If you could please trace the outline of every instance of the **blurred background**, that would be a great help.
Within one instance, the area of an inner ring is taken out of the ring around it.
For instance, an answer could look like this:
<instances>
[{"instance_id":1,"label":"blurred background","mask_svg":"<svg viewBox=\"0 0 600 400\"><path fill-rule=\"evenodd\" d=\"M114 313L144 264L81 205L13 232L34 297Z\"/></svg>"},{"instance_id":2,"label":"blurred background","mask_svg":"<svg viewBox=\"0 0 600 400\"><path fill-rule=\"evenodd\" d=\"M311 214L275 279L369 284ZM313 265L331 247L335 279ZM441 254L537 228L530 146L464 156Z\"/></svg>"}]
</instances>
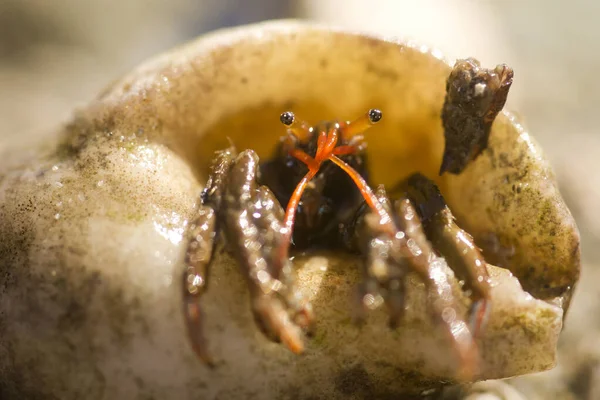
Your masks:
<instances>
[{"instance_id":1,"label":"blurred background","mask_svg":"<svg viewBox=\"0 0 600 400\"><path fill-rule=\"evenodd\" d=\"M600 281L600 176L595 173L600 166L600 136L596 125L600 98L600 81L596 77L600 64L600 2L591 0L330 0L0 0L0 148L13 141L28 142L68 119L73 109L89 101L107 84L149 57L210 30L276 18L305 18L361 30L415 39L438 48L451 58L474 56L488 66L506 62L515 69L515 80L507 106L524 117L525 124L542 145L553 163L564 196L578 221L583 241L583 276L574 300L562 339L559 366L553 371L510 381L527 399L600 399L600 290L596 283Z\"/></svg>"}]
</instances>

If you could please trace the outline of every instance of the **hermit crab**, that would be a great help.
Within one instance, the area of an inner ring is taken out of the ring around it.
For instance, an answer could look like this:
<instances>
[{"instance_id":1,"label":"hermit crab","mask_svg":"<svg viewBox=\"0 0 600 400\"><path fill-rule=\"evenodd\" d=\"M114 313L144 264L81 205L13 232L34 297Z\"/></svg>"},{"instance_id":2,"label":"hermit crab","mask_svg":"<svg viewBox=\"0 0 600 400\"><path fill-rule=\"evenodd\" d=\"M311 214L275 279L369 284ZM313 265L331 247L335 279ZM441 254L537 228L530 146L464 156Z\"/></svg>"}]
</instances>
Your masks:
<instances>
[{"instance_id":1,"label":"hermit crab","mask_svg":"<svg viewBox=\"0 0 600 400\"><path fill-rule=\"evenodd\" d=\"M252 307L256 320L267 335L283 343L295 353L303 352L300 329L309 330L313 322L312 308L295 286L288 250L291 243L297 250L313 246L342 248L362 254L364 280L359 289L360 308L372 308L375 302L385 302L389 310L391 328L399 324L404 311L405 281L409 272L415 272L429 289L431 315L450 340L461 360L462 367L469 374L474 372L477 351L476 340L484 326L489 307L490 283L486 262L470 235L459 227L435 183L419 173L411 175L393 190L402 193L398 198L389 198L383 185L374 190L368 184L365 131L383 118L379 109L372 109L353 122L325 122L312 127L289 111L281 114L280 120L287 128L287 135L282 137L273 158L261 163L253 150L237 154L234 147L217 153L208 182L202 194L197 218L193 221L186 259L187 269L184 274L184 310L193 347L202 360L212 362L205 348L199 299L206 287L208 272L219 229L223 230L249 285ZM477 60L458 60L447 81L447 92L442 114L446 143L440 174L448 171L458 174L486 148L492 123L505 104L514 72L503 64L490 71L482 68ZM471 300L471 329L456 315L456 301L429 267L438 257L443 256L469 292Z\"/></svg>"},{"instance_id":2,"label":"hermit crab","mask_svg":"<svg viewBox=\"0 0 600 400\"><path fill-rule=\"evenodd\" d=\"M311 398L395 398L405 394L431 393L458 381L504 378L553 368L563 317L579 275L579 238L575 223L558 190L551 169L538 145L516 118L502 108L511 79L510 68L483 69L472 59L451 63L435 50L415 43L291 21L276 21L212 33L149 61L105 89L59 130L51 130L39 148L15 149L2 142L0 166L0 397L33 399L178 398L184 399Z\"/></svg>"}]
</instances>

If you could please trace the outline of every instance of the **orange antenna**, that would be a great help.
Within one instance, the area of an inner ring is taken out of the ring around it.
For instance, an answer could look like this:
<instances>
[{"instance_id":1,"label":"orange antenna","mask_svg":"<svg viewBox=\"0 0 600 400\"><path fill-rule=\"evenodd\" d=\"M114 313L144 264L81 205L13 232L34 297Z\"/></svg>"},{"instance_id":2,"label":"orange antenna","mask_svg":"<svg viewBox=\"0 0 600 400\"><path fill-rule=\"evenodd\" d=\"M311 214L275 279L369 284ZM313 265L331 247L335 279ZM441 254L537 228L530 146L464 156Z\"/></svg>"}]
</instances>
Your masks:
<instances>
[{"instance_id":1,"label":"orange antenna","mask_svg":"<svg viewBox=\"0 0 600 400\"><path fill-rule=\"evenodd\" d=\"M341 133L344 140L348 141L353 137L364 132L381 120L382 116L382 112L378 109L370 109L367 113L355 120L347 124L341 128Z\"/></svg>"},{"instance_id":2,"label":"orange antenna","mask_svg":"<svg viewBox=\"0 0 600 400\"><path fill-rule=\"evenodd\" d=\"M310 139L312 130L306 123L298 121L293 112L287 111L280 115L280 121L288 128L288 132L295 136L301 142L306 143Z\"/></svg>"},{"instance_id":3,"label":"orange antenna","mask_svg":"<svg viewBox=\"0 0 600 400\"><path fill-rule=\"evenodd\" d=\"M372 210L376 212L380 218L380 224L385 227L391 237L396 234L397 229L390 215L361 175L349 165L332 153L328 159L334 163L349 175L359 189L363 197Z\"/></svg>"},{"instance_id":4,"label":"orange antenna","mask_svg":"<svg viewBox=\"0 0 600 400\"><path fill-rule=\"evenodd\" d=\"M289 150L289 154L305 164L309 170L298 184L289 200L284 217L284 226L285 232L279 252L279 259L287 258L297 209L302 195L308 184L317 174L323 162L330 160L350 176L359 189L369 206L379 215L381 223L391 236L398 230L391 217L385 208L359 173L337 156L356 153L356 146L350 145L343 145L336 147L339 139L341 127L335 123L327 132L320 132L317 142L317 150L314 158L299 148L293 148ZM381 114L379 110L372 109L365 115L354 122L345 126L351 128L351 134L355 128L357 132L364 131L364 127L369 127L381 119ZM286 112L281 115L281 122L291 130L296 127L297 122L292 112ZM313 132L301 127L300 132ZM341 134L347 134L344 130ZM293 131L294 135L298 137Z\"/></svg>"}]
</instances>

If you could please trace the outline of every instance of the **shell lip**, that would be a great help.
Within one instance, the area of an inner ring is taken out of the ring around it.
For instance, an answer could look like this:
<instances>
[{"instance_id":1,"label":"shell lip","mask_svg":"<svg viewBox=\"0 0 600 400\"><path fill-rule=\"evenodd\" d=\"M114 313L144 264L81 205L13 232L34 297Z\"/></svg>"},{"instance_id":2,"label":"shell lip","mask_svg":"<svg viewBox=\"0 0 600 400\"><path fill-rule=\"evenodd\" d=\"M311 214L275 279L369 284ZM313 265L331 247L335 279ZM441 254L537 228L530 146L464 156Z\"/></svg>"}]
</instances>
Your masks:
<instances>
[{"instance_id":1,"label":"shell lip","mask_svg":"<svg viewBox=\"0 0 600 400\"><path fill-rule=\"evenodd\" d=\"M357 29L352 29L335 24L290 18L291 19L274 19L241 26L222 28L203 35L191 42L185 43L146 61L133 71L132 75L142 70L155 68L156 63L168 62L172 54L182 52L187 48L194 47L200 40L207 51L223 46L230 46L249 38L264 40L269 40L276 35L287 34L291 35L301 32L317 31L344 34L362 37L397 45L401 45L424 54L430 55L449 66L453 65L455 60L446 56L440 49L425 44L410 36L390 35L381 34L372 31Z\"/></svg>"}]
</instances>

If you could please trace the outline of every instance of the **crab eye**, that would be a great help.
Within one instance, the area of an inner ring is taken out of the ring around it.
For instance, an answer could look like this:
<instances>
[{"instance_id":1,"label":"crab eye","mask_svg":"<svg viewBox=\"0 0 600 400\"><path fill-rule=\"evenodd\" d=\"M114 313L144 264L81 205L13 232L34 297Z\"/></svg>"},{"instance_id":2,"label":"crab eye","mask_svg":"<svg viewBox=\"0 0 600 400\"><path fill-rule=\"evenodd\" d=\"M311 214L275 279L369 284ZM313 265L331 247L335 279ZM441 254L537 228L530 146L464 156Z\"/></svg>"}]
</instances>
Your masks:
<instances>
[{"instance_id":1,"label":"crab eye","mask_svg":"<svg viewBox=\"0 0 600 400\"><path fill-rule=\"evenodd\" d=\"M357 135L362 134L367 130L373 125L380 121L382 117L382 112L378 109L369 109L368 111L357 119L351 122L348 122L342 129L342 135L343 139L347 141Z\"/></svg>"},{"instance_id":2,"label":"crab eye","mask_svg":"<svg viewBox=\"0 0 600 400\"><path fill-rule=\"evenodd\" d=\"M378 109L370 109L368 113L368 117L371 123L376 123L381 120L382 116L382 112Z\"/></svg>"},{"instance_id":3,"label":"crab eye","mask_svg":"<svg viewBox=\"0 0 600 400\"><path fill-rule=\"evenodd\" d=\"M294 114L291 112L287 111L287 112L282 113L280 117L280 121L285 125L287 126L291 126L294 122L295 118Z\"/></svg>"}]
</instances>

